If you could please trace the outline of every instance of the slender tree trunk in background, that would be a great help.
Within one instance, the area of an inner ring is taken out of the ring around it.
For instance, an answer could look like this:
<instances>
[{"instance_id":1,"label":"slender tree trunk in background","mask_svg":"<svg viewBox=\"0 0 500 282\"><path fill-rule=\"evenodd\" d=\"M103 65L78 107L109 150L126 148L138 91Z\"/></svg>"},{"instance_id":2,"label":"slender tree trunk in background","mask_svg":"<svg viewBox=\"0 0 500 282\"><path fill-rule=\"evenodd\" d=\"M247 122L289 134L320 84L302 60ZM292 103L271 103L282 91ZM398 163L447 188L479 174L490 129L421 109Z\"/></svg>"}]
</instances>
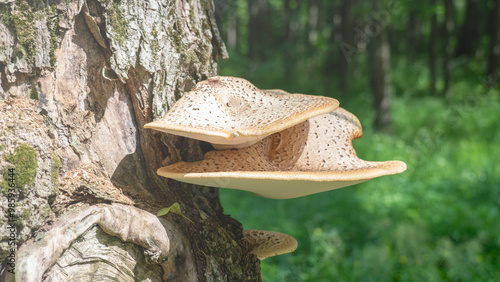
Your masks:
<instances>
[{"instance_id":1,"label":"slender tree trunk in background","mask_svg":"<svg viewBox=\"0 0 500 282\"><path fill-rule=\"evenodd\" d=\"M235 13L235 11L230 11L232 12L227 13L228 23L226 36L227 40L226 41L228 46L232 49L236 48L238 41L238 19Z\"/></svg>"},{"instance_id":2,"label":"slender tree trunk in background","mask_svg":"<svg viewBox=\"0 0 500 282\"><path fill-rule=\"evenodd\" d=\"M317 37L319 38L323 37L321 33L324 29L327 24L329 25L330 16L329 16L331 12L328 10L329 4L322 1L318 1L317 4L318 11L317 28L316 26L317 33Z\"/></svg>"},{"instance_id":3,"label":"slender tree trunk in background","mask_svg":"<svg viewBox=\"0 0 500 282\"><path fill-rule=\"evenodd\" d=\"M308 42L308 46L310 49L310 46L314 45L318 36L318 32L320 8L319 6L320 4L318 0L311 0L309 1L308 10L308 21L306 31L306 42Z\"/></svg>"},{"instance_id":4,"label":"slender tree trunk in background","mask_svg":"<svg viewBox=\"0 0 500 282\"><path fill-rule=\"evenodd\" d=\"M456 46L455 55L457 57L463 56L470 57L474 56L478 46L479 41L481 34L480 32L481 28L481 21L483 16L481 16L480 11L479 4L480 6L480 0L467 0L465 12L465 18L461 26L458 36L458 41Z\"/></svg>"},{"instance_id":5,"label":"slender tree trunk in background","mask_svg":"<svg viewBox=\"0 0 500 282\"><path fill-rule=\"evenodd\" d=\"M390 67L390 48L386 36L386 32L382 27L379 33L370 38L370 42L368 46L369 52L369 59L370 79L375 113L374 126L378 129L388 133L392 133L392 124L390 108L390 75L389 71ZM383 1L378 0L373 2L374 10L378 11L381 9Z\"/></svg>"},{"instance_id":6,"label":"slender tree trunk in background","mask_svg":"<svg viewBox=\"0 0 500 282\"><path fill-rule=\"evenodd\" d=\"M283 0L283 11L284 15L283 24L284 29L283 32L283 39L287 39L290 38L291 32L290 28L291 14L290 0Z\"/></svg>"},{"instance_id":7,"label":"slender tree trunk in background","mask_svg":"<svg viewBox=\"0 0 500 282\"><path fill-rule=\"evenodd\" d=\"M416 13L416 11L412 8L410 6L409 11L408 21L407 34L407 44L409 51L409 53L414 54L418 52L418 37L419 31Z\"/></svg>"},{"instance_id":8,"label":"slender tree trunk in background","mask_svg":"<svg viewBox=\"0 0 500 282\"><path fill-rule=\"evenodd\" d=\"M252 0L248 0L247 4L248 6L249 17L248 22L248 30L247 41L248 51L247 55L248 59L252 60L254 58L255 48L256 43L257 45L258 35L258 27L257 18L259 10L258 9L258 1Z\"/></svg>"},{"instance_id":9,"label":"slender tree trunk in background","mask_svg":"<svg viewBox=\"0 0 500 282\"><path fill-rule=\"evenodd\" d=\"M291 23L292 11L290 5L290 0L283 0L284 19L283 24L283 43L284 41L283 48L283 63L285 75L286 78L291 78L292 72L292 66L294 65L291 53L292 38Z\"/></svg>"},{"instance_id":10,"label":"slender tree trunk in background","mask_svg":"<svg viewBox=\"0 0 500 282\"><path fill-rule=\"evenodd\" d=\"M248 31L248 59L259 58L265 58L266 55L265 48L262 47L267 38L265 35L269 33L269 19L270 15L269 11L268 2L265 0L248 0L249 21L248 22L249 26Z\"/></svg>"},{"instance_id":11,"label":"slender tree trunk in background","mask_svg":"<svg viewBox=\"0 0 500 282\"><path fill-rule=\"evenodd\" d=\"M430 27L430 34L428 46L429 48L429 56L428 61L429 59L430 81L430 86L429 90L431 95L434 96L437 94L436 88L437 72L437 46L438 40L437 36L438 32L436 11L433 11L430 21L431 22ZM434 6L436 3L436 1L433 1Z\"/></svg>"},{"instance_id":12,"label":"slender tree trunk in background","mask_svg":"<svg viewBox=\"0 0 500 282\"><path fill-rule=\"evenodd\" d=\"M498 64L500 64L500 5L499 1L493 1L493 6L490 11L489 22L489 35L490 39L489 50L489 56L487 74L491 83L500 83L498 75ZM487 86L492 88L492 85Z\"/></svg>"},{"instance_id":13,"label":"slender tree trunk in background","mask_svg":"<svg viewBox=\"0 0 500 282\"><path fill-rule=\"evenodd\" d=\"M354 42L354 32L353 21L351 17L351 13L352 1L343 1L340 9L341 29L341 41L350 45L351 46L356 46ZM338 63L338 70L339 84L342 98L348 98L346 97L348 90L348 84L347 80L349 69L349 61L345 56L344 52L339 48Z\"/></svg>"},{"instance_id":14,"label":"slender tree trunk in background","mask_svg":"<svg viewBox=\"0 0 500 282\"><path fill-rule=\"evenodd\" d=\"M215 10L216 20L221 23L219 26L222 32L223 38L228 46L233 50L238 48L239 53L244 54L244 50L240 50L248 46L244 46L238 45L240 33L239 32L239 19L237 11L237 5L233 2L217 0L213 0L215 5Z\"/></svg>"},{"instance_id":15,"label":"slender tree trunk in background","mask_svg":"<svg viewBox=\"0 0 500 282\"><path fill-rule=\"evenodd\" d=\"M450 85L451 78L452 72L452 61L451 63L452 56L452 52L451 35L453 33L455 24L454 20L455 8L453 4L453 0L444 0L445 15L442 30L443 34L442 38L443 50L443 78L444 82L443 91L443 96L447 98L451 98Z\"/></svg>"},{"instance_id":16,"label":"slender tree trunk in background","mask_svg":"<svg viewBox=\"0 0 500 282\"><path fill-rule=\"evenodd\" d=\"M217 75L217 57L228 57L215 22L213 0L139 1L75 0L71 1L3 1L0 5L0 145L1 173L5 174L4 168L15 168L16 193L12 198L17 202L12 215L16 219L15 242L20 247L15 255L17 281L62 281L100 281L106 278L117 281L255 281L260 279L260 262L241 247L242 225L222 212L217 189L185 184L159 177L155 172L159 167L182 161L200 160L204 153L198 141L143 129L144 124L160 117L187 91L191 90L198 81ZM6 258L11 252L6 213L0 213L0 258ZM158 210L178 202L183 216L170 212L163 220L154 216ZM14 281L8 271L10 267L5 260L0 267L0 281ZM7 194L3 192L5 175L0 180L0 202L7 203Z\"/></svg>"}]
</instances>

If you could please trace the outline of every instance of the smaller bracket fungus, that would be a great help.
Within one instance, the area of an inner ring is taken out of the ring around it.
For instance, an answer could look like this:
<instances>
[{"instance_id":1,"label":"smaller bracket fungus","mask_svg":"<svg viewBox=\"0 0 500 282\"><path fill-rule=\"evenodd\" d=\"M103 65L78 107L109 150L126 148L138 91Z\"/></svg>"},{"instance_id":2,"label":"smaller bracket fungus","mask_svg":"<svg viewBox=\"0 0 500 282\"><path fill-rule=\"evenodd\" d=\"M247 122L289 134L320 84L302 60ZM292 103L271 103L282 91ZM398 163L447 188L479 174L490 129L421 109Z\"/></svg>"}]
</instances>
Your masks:
<instances>
[{"instance_id":1,"label":"smaller bracket fungus","mask_svg":"<svg viewBox=\"0 0 500 282\"><path fill-rule=\"evenodd\" d=\"M294 198L357 184L376 177L400 173L406 170L406 164L399 161L371 162L359 159L352 145L352 140L362 136L362 130L358 119L352 114L340 107L333 112L312 118L298 125L274 134L251 146L235 150L213 151L206 153L203 160L195 162L181 162L158 169L158 175L184 182L207 186L236 189L248 191L263 197L278 199Z\"/></svg>"},{"instance_id":2,"label":"smaller bracket fungus","mask_svg":"<svg viewBox=\"0 0 500 282\"><path fill-rule=\"evenodd\" d=\"M243 230L243 235L242 244L248 251L250 253L256 256L260 260L270 257L292 252L295 251L298 245L297 241L292 237L286 234L281 233L272 231L258 230Z\"/></svg>"},{"instance_id":3,"label":"smaller bracket fungus","mask_svg":"<svg viewBox=\"0 0 500 282\"><path fill-rule=\"evenodd\" d=\"M333 111L340 105L336 99L326 97L296 94L290 94L284 91L276 90L263 91L259 89L245 79L233 77L216 76L198 83L193 90L189 92L176 102L174 106L161 118L144 126L146 128L150 128L164 132L200 140L212 143L216 149L241 148L249 146L272 134L288 128L305 121L312 117Z\"/></svg>"}]
</instances>

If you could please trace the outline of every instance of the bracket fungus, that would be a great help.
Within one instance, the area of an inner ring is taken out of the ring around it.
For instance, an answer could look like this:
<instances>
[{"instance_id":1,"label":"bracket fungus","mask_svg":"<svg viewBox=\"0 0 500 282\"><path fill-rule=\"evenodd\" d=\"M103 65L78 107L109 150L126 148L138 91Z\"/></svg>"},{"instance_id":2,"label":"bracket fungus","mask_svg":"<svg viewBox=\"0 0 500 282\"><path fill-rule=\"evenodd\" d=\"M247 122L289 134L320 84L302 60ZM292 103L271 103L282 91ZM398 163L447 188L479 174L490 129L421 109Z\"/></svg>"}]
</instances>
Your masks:
<instances>
[{"instance_id":1,"label":"bracket fungus","mask_svg":"<svg viewBox=\"0 0 500 282\"><path fill-rule=\"evenodd\" d=\"M198 83L193 90L184 95L162 118L147 124L143 127L212 143L216 149L241 148L249 146L272 134L283 130L303 122L312 117L333 111L340 105L337 100L332 98L299 94L292 94L279 90L261 90L243 78L217 76Z\"/></svg>"},{"instance_id":2,"label":"bracket fungus","mask_svg":"<svg viewBox=\"0 0 500 282\"><path fill-rule=\"evenodd\" d=\"M243 230L243 239L241 240L242 244L247 250L250 253L256 256L260 260L270 257L287 253L293 252L297 248L298 244L295 238L283 233L271 231L259 230Z\"/></svg>"},{"instance_id":3,"label":"bracket fungus","mask_svg":"<svg viewBox=\"0 0 500 282\"><path fill-rule=\"evenodd\" d=\"M238 149L218 151L211 151L206 153L203 160L195 162L181 162L159 169L157 173L162 176L184 182L207 186L236 189L248 191L263 197L278 199L294 198L357 184L376 177L400 173L406 170L406 163L398 161L373 162L359 159L352 145L352 140L362 136L362 130L359 121L354 115L342 108L338 108L333 112L314 117L304 122L274 134L249 147Z\"/></svg>"}]
</instances>

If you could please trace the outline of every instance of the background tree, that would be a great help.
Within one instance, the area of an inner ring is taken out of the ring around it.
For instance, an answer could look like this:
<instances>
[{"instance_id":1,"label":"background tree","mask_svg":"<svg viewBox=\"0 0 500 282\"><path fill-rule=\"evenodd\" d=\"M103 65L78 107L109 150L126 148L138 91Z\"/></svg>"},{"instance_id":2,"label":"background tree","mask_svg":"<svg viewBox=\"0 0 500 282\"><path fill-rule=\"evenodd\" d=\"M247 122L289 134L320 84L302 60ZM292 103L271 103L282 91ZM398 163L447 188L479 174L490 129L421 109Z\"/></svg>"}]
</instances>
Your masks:
<instances>
[{"instance_id":1,"label":"background tree","mask_svg":"<svg viewBox=\"0 0 500 282\"><path fill-rule=\"evenodd\" d=\"M489 54L487 74L493 81L498 77L498 66L500 63L500 19L500 5L499 1L491 1L491 6L488 23L489 37L490 42L489 47Z\"/></svg>"},{"instance_id":2,"label":"background tree","mask_svg":"<svg viewBox=\"0 0 500 282\"><path fill-rule=\"evenodd\" d=\"M456 46L455 54L458 58L458 56L465 56L472 57L477 50L481 33L482 28L482 24L483 17L481 17L481 8L484 1L472 0L467 0L466 3L465 13L465 17L460 29L458 37L458 42Z\"/></svg>"},{"instance_id":3,"label":"background tree","mask_svg":"<svg viewBox=\"0 0 500 282\"><path fill-rule=\"evenodd\" d=\"M429 49L429 59L430 81L430 95L437 95L436 85L437 73L437 59L438 45L437 47L438 42L437 38L438 34L438 30L437 11L431 9L430 24ZM432 6L435 8L438 1L431 1Z\"/></svg>"},{"instance_id":4,"label":"background tree","mask_svg":"<svg viewBox=\"0 0 500 282\"><path fill-rule=\"evenodd\" d=\"M339 40L353 46L355 45L354 40L353 25L351 15L352 1L344 1L340 9L340 14L341 38L335 38L335 36L331 36L331 39ZM339 70L338 70L340 89L344 92L348 90L347 83L347 76L349 72L349 66L347 58L344 60L339 60ZM343 53L338 56L343 58ZM338 28L334 28L333 31L340 29ZM342 51L339 49L340 53Z\"/></svg>"},{"instance_id":5,"label":"background tree","mask_svg":"<svg viewBox=\"0 0 500 282\"><path fill-rule=\"evenodd\" d=\"M444 51L443 56L443 93L445 97L450 98L450 85L452 65L452 51L453 53L451 38L455 28L455 8L452 0L443 0L444 4L444 19L442 25L442 43Z\"/></svg>"},{"instance_id":6,"label":"background tree","mask_svg":"<svg viewBox=\"0 0 500 282\"><path fill-rule=\"evenodd\" d=\"M390 47L386 37L385 24L380 18L375 18L375 17L366 22L364 32L371 37L368 44L369 54L370 83L373 96L373 100L375 112L374 126L386 132L392 132L392 124L390 110L390 75L389 71L390 65ZM373 1L373 11L382 11L383 7L383 1Z\"/></svg>"}]
</instances>

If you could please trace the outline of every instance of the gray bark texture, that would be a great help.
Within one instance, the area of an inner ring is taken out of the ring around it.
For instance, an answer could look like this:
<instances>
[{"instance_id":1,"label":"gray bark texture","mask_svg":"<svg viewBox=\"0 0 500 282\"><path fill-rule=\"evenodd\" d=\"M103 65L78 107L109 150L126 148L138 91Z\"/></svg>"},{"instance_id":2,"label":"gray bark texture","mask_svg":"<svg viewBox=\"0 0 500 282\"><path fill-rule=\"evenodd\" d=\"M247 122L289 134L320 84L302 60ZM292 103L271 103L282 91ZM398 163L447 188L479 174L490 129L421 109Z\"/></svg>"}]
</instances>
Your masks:
<instances>
[{"instance_id":1,"label":"gray bark texture","mask_svg":"<svg viewBox=\"0 0 500 282\"><path fill-rule=\"evenodd\" d=\"M260 281L260 261L241 245L242 225L222 212L217 189L184 184L157 176L156 169L180 161L200 160L207 146L197 141L143 129L144 124L159 118L187 91L191 90L197 82L217 74L217 59L228 57L215 22L213 0L175 0L169 1L147 0L66 0L20 1L0 0L0 258L3 262L0 268L0 281ZM161 218L156 217L157 210L179 203L182 214L171 212Z\"/></svg>"}]
</instances>

